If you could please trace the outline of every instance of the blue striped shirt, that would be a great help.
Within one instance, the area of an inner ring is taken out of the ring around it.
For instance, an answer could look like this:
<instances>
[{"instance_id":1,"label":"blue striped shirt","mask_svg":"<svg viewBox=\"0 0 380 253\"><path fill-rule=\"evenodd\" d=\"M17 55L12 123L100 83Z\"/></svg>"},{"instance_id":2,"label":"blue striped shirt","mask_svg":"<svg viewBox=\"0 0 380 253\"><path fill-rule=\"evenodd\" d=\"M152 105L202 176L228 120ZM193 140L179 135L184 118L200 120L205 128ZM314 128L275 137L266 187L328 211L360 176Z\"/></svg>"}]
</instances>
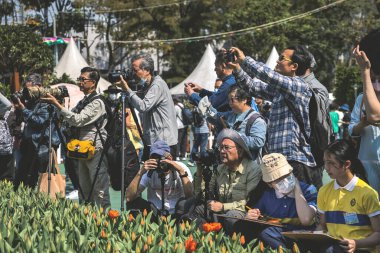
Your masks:
<instances>
[{"instance_id":1,"label":"blue striped shirt","mask_svg":"<svg viewBox=\"0 0 380 253\"><path fill-rule=\"evenodd\" d=\"M311 129L309 118L309 104L312 93L307 83L300 77L290 77L282 75L267 67L264 63L258 62L250 57L246 57L241 66L240 70L234 73L238 84L250 92L252 96L258 96L273 102L269 119L268 132L268 148L270 153L280 153L286 156L289 161L297 161L311 167L317 166L311 151L311 147L306 141L301 131L294 114L290 110L286 104L285 99L294 105L295 108L299 113L304 121L306 134L310 137Z\"/></svg>"}]
</instances>

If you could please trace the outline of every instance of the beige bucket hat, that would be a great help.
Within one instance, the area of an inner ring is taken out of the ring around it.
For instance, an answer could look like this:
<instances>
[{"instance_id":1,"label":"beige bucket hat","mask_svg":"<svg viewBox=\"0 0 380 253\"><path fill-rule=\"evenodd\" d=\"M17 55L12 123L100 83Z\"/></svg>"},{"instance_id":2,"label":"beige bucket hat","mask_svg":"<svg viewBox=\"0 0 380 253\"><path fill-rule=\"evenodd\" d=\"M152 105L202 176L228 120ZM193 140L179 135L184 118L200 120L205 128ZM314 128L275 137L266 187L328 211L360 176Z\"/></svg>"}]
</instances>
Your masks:
<instances>
[{"instance_id":1,"label":"beige bucket hat","mask_svg":"<svg viewBox=\"0 0 380 253\"><path fill-rule=\"evenodd\" d=\"M263 181L268 183L276 180L292 172L293 168L291 167L287 161L286 157L281 154L277 153L274 153L266 155L263 158L263 162L261 165L262 175Z\"/></svg>"}]
</instances>

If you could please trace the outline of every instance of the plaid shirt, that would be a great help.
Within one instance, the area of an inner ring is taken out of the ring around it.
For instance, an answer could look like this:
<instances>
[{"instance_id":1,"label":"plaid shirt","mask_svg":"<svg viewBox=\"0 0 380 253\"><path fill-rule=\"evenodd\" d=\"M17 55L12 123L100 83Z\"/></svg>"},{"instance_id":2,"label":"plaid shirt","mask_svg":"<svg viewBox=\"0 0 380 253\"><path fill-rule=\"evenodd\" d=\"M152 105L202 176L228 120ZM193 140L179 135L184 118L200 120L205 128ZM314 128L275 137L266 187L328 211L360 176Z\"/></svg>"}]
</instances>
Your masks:
<instances>
[{"instance_id":1,"label":"plaid shirt","mask_svg":"<svg viewBox=\"0 0 380 253\"><path fill-rule=\"evenodd\" d=\"M286 104L285 99L294 105L295 109L300 113L304 122L306 134L310 136L311 130L309 118L309 103L312 93L306 82L301 77L290 77L284 76L274 71L263 64L247 56L241 66L242 69L234 73L238 84L255 96L263 97L261 98L272 101L272 106L269 119L268 132L268 148L271 153L280 153L286 156L289 161L297 161L311 167L317 166L311 151L311 147L306 141L302 133L294 115L290 110ZM256 77L254 80L252 77Z\"/></svg>"}]
</instances>

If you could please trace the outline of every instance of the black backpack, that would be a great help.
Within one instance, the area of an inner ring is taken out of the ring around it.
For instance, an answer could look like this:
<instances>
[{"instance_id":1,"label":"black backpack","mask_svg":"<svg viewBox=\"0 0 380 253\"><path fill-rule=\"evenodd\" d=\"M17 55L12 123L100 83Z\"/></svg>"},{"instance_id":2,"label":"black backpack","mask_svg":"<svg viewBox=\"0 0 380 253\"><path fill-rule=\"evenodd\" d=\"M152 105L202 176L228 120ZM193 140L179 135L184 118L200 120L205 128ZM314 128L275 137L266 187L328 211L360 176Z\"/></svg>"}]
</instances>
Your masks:
<instances>
[{"instance_id":1,"label":"black backpack","mask_svg":"<svg viewBox=\"0 0 380 253\"><path fill-rule=\"evenodd\" d=\"M197 107L195 107L192 112L193 119L193 123L195 127L201 127L204 123L204 118L201 113Z\"/></svg>"},{"instance_id":2,"label":"black backpack","mask_svg":"<svg viewBox=\"0 0 380 253\"><path fill-rule=\"evenodd\" d=\"M323 94L317 89L312 88L310 86L312 93L309 104L309 117L311 129L311 133L310 138L308 138L305 129L304 123L301 116L297 110L296 112L294 105L285 99L286 104L295 117L298 124L304 137L307 142L311 147L311 151L318 167L324 165L323 157L324 151L330 143L330 137L332 133L332 126L328 106L325 106L323 102Z\"/></svg>"},{"instance_id":3,"label":"black backpack","mask_svg":"<svg viewBox=\"0 0 380 253\"><path fill-rule=\"evenodd\" d=\"M186 108L188 107L183 107L177 104L177 106L181 108L182 121L183 125L187 126L188 125L192 125L193 121L193 114L191 110L192 109Z\"/></svg>"}]
</instances>

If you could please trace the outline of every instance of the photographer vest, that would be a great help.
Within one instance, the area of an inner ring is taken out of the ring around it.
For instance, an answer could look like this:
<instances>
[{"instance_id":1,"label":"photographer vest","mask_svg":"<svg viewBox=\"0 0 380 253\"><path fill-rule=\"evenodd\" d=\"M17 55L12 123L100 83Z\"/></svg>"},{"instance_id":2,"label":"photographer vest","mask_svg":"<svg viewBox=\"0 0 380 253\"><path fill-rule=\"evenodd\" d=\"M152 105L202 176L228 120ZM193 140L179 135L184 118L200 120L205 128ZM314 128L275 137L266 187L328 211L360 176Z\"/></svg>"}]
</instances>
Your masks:
<instances>
[{"instance_id":1,"label":"photographer vest","mask_svg":"<svg viewBox=\"0 0 380 253\"><path fill-rule=\"evenodd\" d=\"M106 104L103 100L101 96L94 92L80 101L77 106L71 111L78 114L87 106L95 100L99 100L104 106L104 113L95 121L87 125L79 127L71 127L71 138L75 138L81 140L93 140L96 147L102 147L105 142L107 138L107 132L105 128L107 124L108 113L106 108ZM97 126L98 128L100 130L97 130ZM100 131L100 136L99 134Z\"/></svg>"}]
</instances>

